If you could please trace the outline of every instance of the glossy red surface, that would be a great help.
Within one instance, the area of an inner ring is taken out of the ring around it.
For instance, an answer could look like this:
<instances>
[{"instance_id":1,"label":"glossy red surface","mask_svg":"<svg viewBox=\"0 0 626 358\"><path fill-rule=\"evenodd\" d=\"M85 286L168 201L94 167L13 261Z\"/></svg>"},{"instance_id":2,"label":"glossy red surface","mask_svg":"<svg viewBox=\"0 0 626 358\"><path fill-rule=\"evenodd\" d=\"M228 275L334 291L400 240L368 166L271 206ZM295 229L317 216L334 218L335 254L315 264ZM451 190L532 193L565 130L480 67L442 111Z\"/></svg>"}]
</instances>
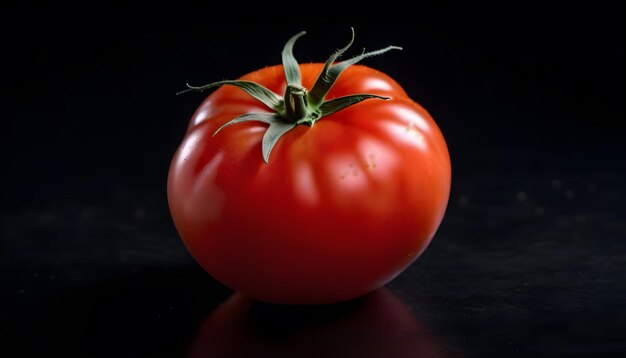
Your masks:
<instances>
[{"instance_id":1,"label":"glossy red surface","mask_svg":"<svg viewBox=\"0 0 626 358\"><path fill-rule=\"evenodd\" d=\"M273 150L268 165L262 161L261 140L267 125L260 122L248 122L227 127L214 136L216 129L238 115L248 112L268 112L266 108L239 88L225 87L218 89L203 102L192 119L186 135L171 164L168 186L170 209L179 234L194 257L212 276L229 287L253 298L278 303L323 303L341 301L365 294L389 282L417 258L431 240L444 215L450 188L450 159L444 138L434 121L424 109L409 98L401 87L385 74L364 66L352 66L343 73L326 99L358 93L370 93L391 97L390 101L368 100L323 118L311 127L300 125L282 137ZM281 66L274 66L251 73L241 78L257 82L278 93L284 92L285 82ZM303 86L310 88L323 64L301 64Z\"/></svg>"}]
</instances>

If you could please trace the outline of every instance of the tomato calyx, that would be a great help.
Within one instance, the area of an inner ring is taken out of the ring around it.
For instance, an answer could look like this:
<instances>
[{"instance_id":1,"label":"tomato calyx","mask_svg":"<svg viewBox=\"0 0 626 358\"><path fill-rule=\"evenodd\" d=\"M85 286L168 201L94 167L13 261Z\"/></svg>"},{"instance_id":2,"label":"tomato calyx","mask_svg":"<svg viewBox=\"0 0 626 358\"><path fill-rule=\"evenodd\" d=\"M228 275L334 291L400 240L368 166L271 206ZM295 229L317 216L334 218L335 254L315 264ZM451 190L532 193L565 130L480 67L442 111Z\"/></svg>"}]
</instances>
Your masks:
<instances>
[{"instance_id":1,"label":"tomato calyx","mask_svg":"<svg viewBox=\"0 0 626 358\"><path fill-rule=\"evenodd\" d=\"M302 31L290 38L285 45L281 54L285 77L287 83L284 98L258 83L242 80L228 80L211 83L203 86L192 86L187 83L187 88L176 95L192 91L202 91L224 85L232 85L240 88L265 105L273 112L247 113L238 116L220 127L215 131L214 136L227 126L247 121L260 121L269 125L263 137L262 144L262 153L264 162L269 164L269 157L274 146L283 135L298 125L312 126L315 122L324 117L365 100L370 99L389 100L389 97L366 93L349 95L326 101L326 96L343 71L350 66L366 58L382 54L392 50L402 50L397 46L391 46L371 52L363 52L362 54L340 62L335 61L350 48L354 41L354 29L352 29L352 37L348 44L331 55L326 62L314 85L309 91L302 86L299 65L293 54L293 48L296 41L307 32Z\"/></svg>"}]
</instances>

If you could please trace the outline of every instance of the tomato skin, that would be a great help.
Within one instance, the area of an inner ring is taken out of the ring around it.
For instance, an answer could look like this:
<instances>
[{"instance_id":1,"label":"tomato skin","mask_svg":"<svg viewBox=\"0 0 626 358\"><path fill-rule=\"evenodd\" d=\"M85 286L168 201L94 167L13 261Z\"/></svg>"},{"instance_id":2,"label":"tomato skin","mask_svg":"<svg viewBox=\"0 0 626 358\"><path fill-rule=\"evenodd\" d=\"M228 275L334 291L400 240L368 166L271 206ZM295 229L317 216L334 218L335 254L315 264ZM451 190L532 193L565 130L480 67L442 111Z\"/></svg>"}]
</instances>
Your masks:
<instances>
[{"instance_id":1,"label":"tomato skin","mask_svg":"<svg viewBox=\"0 0 626 358\"><path fill-rule=\"evenodd\" d=\"M268 164L264 163L261 154L261 140L267 125L260 122L246 122L227 127L214 136L218 128L238 115L249 112L270 112L267 108L238 88L224 86L209 95L193 116L184 139L172 160L168 181L168 199L174 223L188 250L206 271L223 284L251 298L275 303L308 304L338 302L366 294L386 284L400 273L420 255L431 240L443 217L449 196L451 171L448 150L443 136L430 115L410 98L396 82L383 73L361 65L354 65L345 70L328 94L327 99L358 93L370 93L391 97L390 101L368 100L325 117L310 127L300 125L284 135L274 147ZM282 66L273 66L245 75L242 79L258 82L276 93L283 93L286 85ZM303 86L310 89L324 64L300 64Z\"/></svg>"}]
</instances>

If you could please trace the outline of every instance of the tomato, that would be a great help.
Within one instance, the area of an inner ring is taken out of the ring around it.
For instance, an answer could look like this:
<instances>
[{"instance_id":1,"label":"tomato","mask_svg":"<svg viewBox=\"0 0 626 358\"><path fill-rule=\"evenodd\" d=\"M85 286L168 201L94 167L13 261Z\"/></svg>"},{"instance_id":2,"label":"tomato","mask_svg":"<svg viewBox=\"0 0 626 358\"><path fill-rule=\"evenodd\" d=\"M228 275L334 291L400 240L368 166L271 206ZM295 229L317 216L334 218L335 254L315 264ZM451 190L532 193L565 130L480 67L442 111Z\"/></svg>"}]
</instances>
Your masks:
<instances>
[{"instance_id":1,"label":"tomato","mask_svg":"<svg viewBox=\"0 0 626 358\"><path fill-rule=\"evenodd\" d=\"M315 107L298 120L315 118L300 124L283 119L287 111L271 112L267 103L249 96L255 91L242 87L253 81L275 94L301 90L312 97L285 96L284 107L304 98L304 105L321 101L313 97L325 72L335 60L331 57L327 63L295 64L296 77L292 63L264 68L244 76L232 86L222 86L207 97L193 115L184 138L172 160L168 181L168 199L173 220L181 238L191 254L208 273L226 286L251 298L275 303L302 304L338 302L363 295L385 285L410 265L426 248L443 218L449 196L451 177L450 158L443 135L427 111L411 99L398 83L382 72L360 65L346 67L322 96L326 103L356 94L369 95L350 106L320 116ZM252 112L275 117L277 126L290 126L270 133L274 122L269 121L231 121ZM287 84L295 79L301 86Z\"/></svg>"}]
</instances>

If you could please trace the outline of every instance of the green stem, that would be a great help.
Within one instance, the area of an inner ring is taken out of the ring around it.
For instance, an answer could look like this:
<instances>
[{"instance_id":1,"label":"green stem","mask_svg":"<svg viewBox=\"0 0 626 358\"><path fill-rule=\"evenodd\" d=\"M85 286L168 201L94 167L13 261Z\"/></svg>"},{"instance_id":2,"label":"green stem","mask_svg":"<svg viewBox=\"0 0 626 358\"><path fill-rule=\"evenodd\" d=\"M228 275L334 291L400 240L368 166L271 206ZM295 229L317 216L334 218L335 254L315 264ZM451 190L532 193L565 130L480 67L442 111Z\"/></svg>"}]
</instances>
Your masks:
<instances>
[{"instance_id":1,"label":"green stem","mask_svg":"<svg viewBox=\"0 0 626 358\"><path fill-rule=\"evenodd\" d=\"M307 89L299 85L293 84L289 84L286 89L285 96L285 114L287 118L290 122L295 123L307 116L308 111L306 97L307 99Z\"/></svg>"},{"instance_id":2,"label":"green stem","mask_svg":"<svg viewBox=\"0 0 626 358\"><path fill-rule=\"evenodd\" d=\"M376 51L364 52L360 55L340 62L335 61L348 50L354 40L354 29L352 35L350 41L346 46L332 54L325 63L322 70L312 88L308 90L301 85L300 67L293 54L293 47L298 38L306 33L301 32L290 38L283 49L282 60L287 84L284 98L258 83L244 80L228 80L216 82L203 86L193 86L187 85L187 89L177 93L179 94L191 91L200 91L225 85L235 86L241 88L254 98L266 105L273 112L245 113L238 116L215 130L214 135L226 127L238 123L250 121L258 121L269 124L262 140L262 150L263 160L268 163L270 154L277 141L286 133L298 125L312 126L321 118L327 116L368 99L388 100L392 98L375 94L361 93L348 95L326 100L327 95L343 71L350 66L366 58L382 54L392 50L402 50L396 46L390 46Z\"/></svg>"}]
</instances>

